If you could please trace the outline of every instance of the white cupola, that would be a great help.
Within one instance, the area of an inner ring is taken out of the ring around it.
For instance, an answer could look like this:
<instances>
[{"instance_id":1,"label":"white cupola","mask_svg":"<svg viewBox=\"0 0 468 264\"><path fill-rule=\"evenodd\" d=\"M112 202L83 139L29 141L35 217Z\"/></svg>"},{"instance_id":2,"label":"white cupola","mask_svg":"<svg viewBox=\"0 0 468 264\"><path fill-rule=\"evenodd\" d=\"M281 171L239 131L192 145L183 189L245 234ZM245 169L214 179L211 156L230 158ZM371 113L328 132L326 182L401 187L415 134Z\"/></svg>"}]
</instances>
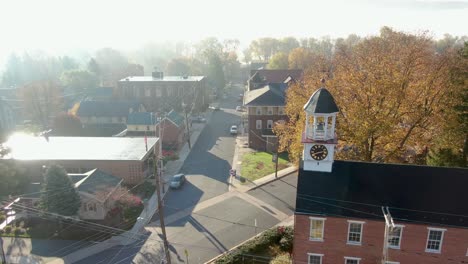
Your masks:
<instances>
[{"instance_id":1,"label":"white cupola","mask_svg":"<svg viewBox=\"0 0 468 264\"><path fill-rule=\"evenodd\" d=\"M306 120L302 143L304 143L304 151L303 156L304 166L304 170L311 170L331 172L331 168L334 158L334 151L337 140L335 131L336 117L339 110L335 102L333 97L328 90L324 88L324 81L322 78L322 88L318 89L310 98L303 108L306 113Z\"/></svg>"}]
</instances>

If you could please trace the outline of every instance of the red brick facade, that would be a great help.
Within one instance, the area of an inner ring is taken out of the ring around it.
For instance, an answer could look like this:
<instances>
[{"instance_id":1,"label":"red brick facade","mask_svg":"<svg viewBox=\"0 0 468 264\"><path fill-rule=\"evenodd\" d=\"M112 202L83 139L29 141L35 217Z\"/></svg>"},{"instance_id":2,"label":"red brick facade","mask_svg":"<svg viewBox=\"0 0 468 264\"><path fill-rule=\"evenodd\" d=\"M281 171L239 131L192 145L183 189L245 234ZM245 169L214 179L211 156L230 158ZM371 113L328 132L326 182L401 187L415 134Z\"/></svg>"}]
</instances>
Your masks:
<instances>
[{"instance_id":1,"label":"red brick facade","mask_svg":"<svg viewBox=\"0 0 468 264\"><path fill-rule=\"evenodd\" d=\"M310 219L308 215L299 215L295 214L295 221L294 247L293 256L293 262L300 264L308 263L308 253L313 254L323 254L321 264L334 264L345 263L345 257L360 258L359 264L380 264L382 260L385 225L383 221L379 221L364 219L352 219L322 216L316 216L321 218L325 218L324 222L323 241L310 241ZM443 227L432 225L415 224L402 222L396 222L395 224L403 225L400 241L400 249L388 248L388 263L412 264L427 263L436 264L445 263L449 264L462 263L468 263L468 229L447 227ZM429 228L435 228L444 229L440 253L432 253L426 252L426 246ZM347 243L349 221L360 221L364 222L362 228L361 245L351 245Z\"/></svg>"},{"instance_id":2,"label":"red brick facade","mask_svg":"<svg viewBox=\"0 0 468 264\"><path fill-rule=\"evenodd\" d=\"M272 111L273 110L271 115L256 115L256 108L262 108L263 112L267 113L268 107L248 107L248 133L249 147L261 151L268 151L272 152L276 151L277 141L277 137L275 136L270 128L268 128L268 121L271 120L273 125L280 120L287 121L287 116L283 114L281 115L278 114L278 107L271 107ZM257 128L257 123L259 119L261 122L260 128ZM266 134L271 134L271 136L263 136Z\"/></svg>"}]
</instances>

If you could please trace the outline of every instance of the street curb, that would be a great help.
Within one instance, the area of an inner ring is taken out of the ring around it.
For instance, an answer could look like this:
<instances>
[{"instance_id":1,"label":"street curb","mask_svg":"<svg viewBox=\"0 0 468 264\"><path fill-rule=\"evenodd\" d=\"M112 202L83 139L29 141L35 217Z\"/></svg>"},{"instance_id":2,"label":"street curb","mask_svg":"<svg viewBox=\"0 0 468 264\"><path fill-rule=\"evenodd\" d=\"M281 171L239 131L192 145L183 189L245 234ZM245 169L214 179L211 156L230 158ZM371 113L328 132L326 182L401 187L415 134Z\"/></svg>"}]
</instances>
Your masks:
<instances>
[{"instance_id":1,"label":"street curb","mask_svg":"<svg viewBox=\"0 0 468 264\"><path fill-rule=\"evenodd\" d=\"M290 172L280 176L280 174L277 178L273 178L264 182L261 183L247 190L246 192L253 190L254 190L268 184L272 182L290 175L291 174L298 172L298 168L295 168L294 170ZM287 170L290 168L287 168L281 171ZM282 172L280 171L279 171L278 174ZM255 185L255 182L254 183Z\"/></svg>"}]
</instances>

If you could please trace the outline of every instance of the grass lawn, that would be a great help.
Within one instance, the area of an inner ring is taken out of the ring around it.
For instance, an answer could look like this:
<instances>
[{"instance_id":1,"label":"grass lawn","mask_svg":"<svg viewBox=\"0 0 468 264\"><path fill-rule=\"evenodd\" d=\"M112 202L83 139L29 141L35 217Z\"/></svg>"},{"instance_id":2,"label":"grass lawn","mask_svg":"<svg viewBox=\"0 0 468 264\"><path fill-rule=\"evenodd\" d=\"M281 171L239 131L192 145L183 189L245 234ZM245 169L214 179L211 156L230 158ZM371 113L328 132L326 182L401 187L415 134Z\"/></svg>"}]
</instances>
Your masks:
<instances>
[{"instance_id":1,"label":"grass lawn","mask_svg":"<svg viewBox=\"0 0 468 264\"><path fill-rule=\"evenodd\" d=\"M252 181L263 177L267 175L275 172L275 164L272 160L272 154L264 152L245 153L242 158L241 170L240 175L243 177ZM282 153L279 155L278 166L278 171L283 169L287 167L288 162L286 153Z\"/></svg>"}]
</instances>

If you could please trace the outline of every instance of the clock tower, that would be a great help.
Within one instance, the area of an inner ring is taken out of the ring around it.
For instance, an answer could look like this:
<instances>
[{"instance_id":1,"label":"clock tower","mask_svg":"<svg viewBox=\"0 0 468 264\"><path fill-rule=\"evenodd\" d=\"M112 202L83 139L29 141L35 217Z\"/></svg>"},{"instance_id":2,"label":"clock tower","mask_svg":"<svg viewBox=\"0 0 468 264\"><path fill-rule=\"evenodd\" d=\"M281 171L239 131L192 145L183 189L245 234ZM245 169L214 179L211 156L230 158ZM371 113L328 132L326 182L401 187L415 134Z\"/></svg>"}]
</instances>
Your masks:
<instances>
[{"instance_id":1,"label":"clock tower","mask_svg":"<svg viewBox=\"0 0 468 264\"><path fill-rule=\"evenodd\" d=\"M336 116L339 111L333 97L328 90L324 88L324 79L322 79L322 88L318 89L310 98L304 107L306 114L306 118L305 131L302 137L302 143L304 144L303 163L303 170L314 171L331 172L334 159L334 152L337 141L335 130Z\"/></svg>"}]
</instances>

